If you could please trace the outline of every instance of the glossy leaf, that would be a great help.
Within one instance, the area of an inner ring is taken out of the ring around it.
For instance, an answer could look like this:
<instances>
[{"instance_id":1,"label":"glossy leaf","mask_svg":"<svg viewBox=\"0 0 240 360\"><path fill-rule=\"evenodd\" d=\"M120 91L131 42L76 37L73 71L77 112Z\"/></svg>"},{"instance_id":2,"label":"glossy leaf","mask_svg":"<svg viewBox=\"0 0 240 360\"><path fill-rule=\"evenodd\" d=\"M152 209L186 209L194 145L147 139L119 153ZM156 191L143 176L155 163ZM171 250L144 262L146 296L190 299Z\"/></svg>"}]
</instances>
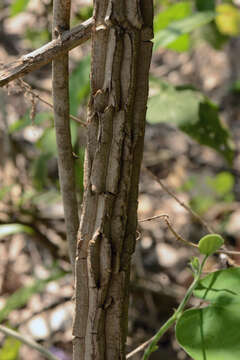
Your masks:
<instances>
[{"instance_id":1,"label":"glossy leaf","mask_svg":"<svg viewBox=\"0 0 240 360\"><path fill-rule=\"evenodd\" d=\"M224 240L223 239L220 235L216 234L210 234L201 238L198 245L199 251L203 254L208 256L213 254L218 250L219 250L222 245L224 244Z\"/></svg>"}]
</instances>

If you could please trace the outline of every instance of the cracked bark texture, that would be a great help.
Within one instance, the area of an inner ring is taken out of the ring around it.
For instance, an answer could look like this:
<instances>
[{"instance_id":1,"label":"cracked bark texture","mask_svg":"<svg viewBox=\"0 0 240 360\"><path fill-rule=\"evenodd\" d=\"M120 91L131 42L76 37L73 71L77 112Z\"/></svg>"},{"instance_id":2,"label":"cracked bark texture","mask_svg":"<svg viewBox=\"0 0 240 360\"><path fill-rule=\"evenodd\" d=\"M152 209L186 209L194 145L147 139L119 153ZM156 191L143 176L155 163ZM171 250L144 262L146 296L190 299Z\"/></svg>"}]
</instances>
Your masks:
<instances>
[{"instance_id":1,"label":"cracked bark texture","mask_svg":"<svg viewBox=\"0 0 240 360\"><path fill-rule=\"evenodd\" d=\"M78 211L78 207L75 189L75 185L74 162L72 150L70 127L69 106L69 89L68 84L69 80L68 59L68 54L65 54L53 60L52 69L53 99L54 115L54 119L56 134L56 138L58 154L58 167L61 191L62 195L67 238L70 258L74 270L75 266L74 267L76 253L77 233L79 225ZM69 30L71 0L54 0L53 5L53 37L58 38L61 42L64 31Z\"/></svg>"},{"instance_id":2,"label":"cracked bark texture","mask_svg":"<svg viewBox=\"0 0 240 360\"><path fill-rule=\"evenodd\" d=\"M84 181L85 190L81 221L78 236L75 276L76 291L73 336L74 360L125 360L125 344L127 332L130 262L135 246L137 219L138 182L143 150L149 69L151 59L153 30L152 26L153 14L152 0L94 0L94 16L95 23L92 35L91 93L88 110L88 137L85 162Z\"/></svg>"}]
</instances>

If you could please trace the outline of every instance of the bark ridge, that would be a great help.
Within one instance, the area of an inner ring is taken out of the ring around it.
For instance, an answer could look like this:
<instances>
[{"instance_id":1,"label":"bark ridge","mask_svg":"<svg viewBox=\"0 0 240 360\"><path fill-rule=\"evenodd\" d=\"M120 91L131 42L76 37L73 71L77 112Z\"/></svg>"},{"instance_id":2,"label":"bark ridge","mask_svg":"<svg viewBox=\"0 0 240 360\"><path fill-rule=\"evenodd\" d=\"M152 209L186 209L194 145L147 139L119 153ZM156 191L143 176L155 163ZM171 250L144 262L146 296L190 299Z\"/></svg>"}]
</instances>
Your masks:
<instances>
[{"instance_id":1,"label":"bark ridge","mask_svg":"<svg viewBox=\"0 0 240 360\"><path fill-rule=\"evenodd\" d=\"M148 92L148 77L151 58L153 30L152 26L153 14L153 5L151 0L95 0L93 17L95 22L92 34L91 92L88 110L88 138L85 162L84 181L85 191L81 221L78 236L75 281L76 290L75 311L73 331L74 339L74 360L125 360L125 346L127 327L129 273L131 256L134 251L136 234L138 185L142 156L144 136L146 107Z\"/></svg>"}]
</instances>

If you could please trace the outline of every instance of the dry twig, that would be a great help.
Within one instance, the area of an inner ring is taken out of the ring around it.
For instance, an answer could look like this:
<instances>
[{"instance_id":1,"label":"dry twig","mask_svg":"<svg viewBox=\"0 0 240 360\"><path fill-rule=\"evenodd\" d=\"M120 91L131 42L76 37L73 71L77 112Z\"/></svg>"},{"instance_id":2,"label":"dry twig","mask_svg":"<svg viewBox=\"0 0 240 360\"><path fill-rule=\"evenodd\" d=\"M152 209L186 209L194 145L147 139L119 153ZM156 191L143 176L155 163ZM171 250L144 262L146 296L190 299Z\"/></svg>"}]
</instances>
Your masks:
<instances>
[{"instance_id":1,"label":"dry twig","mask_svg":"<svg viewBox=\"0 0 240 360\"><path fill-rule=\"evenodd\" d=\"M15 79L23 76L32 71L37 69L50 62L54 59L76 47L85 42L90 38L92 29L94 22L92 17L81 24L77 26L70 30L64 31L60 37L51 41L40 48L30 53L25 55L9 64L5 65L2 69L0 75L0 87L5 85L11 81Z\"/></svg>"},{"instance_id":2,"label":"dry twig","mask_svg":"<svg viewBox=\"0 0 240 360\"><path fill-rule=\"evenodd\" d=\"M209 233L213 233L214 232L212 228L208 225L204 219L200 216L186 204L182 201L170 190L168 188L153 172L146 167L143 167L146 172L161 186L164 191L168 193L171 197L175 199L178 203L180 205L186 210L187 210L194 219L200 223L206 228Z\"/></svg>"},{"instance_id":3,"label":"dry twig","mask_svg":"<svg viewBox=\"0 0 240 360\"><path fill-rule=\"evenodd\" d=\"M53 105L51 103L44 99L35 92L31 87L31 86L21 79L18 79L17 81L18 85L22 88L23 91L25 91L30 94L36 99L53 109ZM87 124L83 121L77 117L72 115L69 115L69 118L77 122L82 126L87 127Z\"/></svg>"}]
</instances>

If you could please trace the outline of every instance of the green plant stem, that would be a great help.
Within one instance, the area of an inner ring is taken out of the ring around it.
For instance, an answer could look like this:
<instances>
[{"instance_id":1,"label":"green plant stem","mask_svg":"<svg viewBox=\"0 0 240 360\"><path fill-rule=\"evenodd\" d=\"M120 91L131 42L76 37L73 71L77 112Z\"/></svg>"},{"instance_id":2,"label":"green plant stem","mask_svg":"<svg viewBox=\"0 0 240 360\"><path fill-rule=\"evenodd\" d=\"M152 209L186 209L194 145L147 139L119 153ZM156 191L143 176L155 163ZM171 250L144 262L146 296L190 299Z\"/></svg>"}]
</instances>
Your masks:
<instances>
[{"instance_id":1,"label":"green plant stem","mask_svg":"<svg viewBox=\"0 0 240 360\"><path fill-rule=\"evenodd\" d=\"M0 325L0 332L4 333L4 334L12 337L20 341L33 349L37 350L39 352L49 360L59 360L59 358L54 355L49 351L39 344L33 340L27 337L22 335L17 332L2 325Z\"/></svg>"},{"instance_id":2,"label":"green plant stem","mask_svg":"<svg viewBox=\"0 0 240 360\"><path fill-rule=\"evenodd\" d=\"M157 344L160 339L163 335L177 320L182 313L193 292L197 285L200 279L202 272L203 267L208 257L206 254L200 266L198 271L195 275L194 280L188 289L183 299L177 309L174 313L163 325L156 334L153 339L153 340L146 350L143 356L142 360L147 360L153 351L154 352L157 348Z\"/></svg>"}]
</instances>

